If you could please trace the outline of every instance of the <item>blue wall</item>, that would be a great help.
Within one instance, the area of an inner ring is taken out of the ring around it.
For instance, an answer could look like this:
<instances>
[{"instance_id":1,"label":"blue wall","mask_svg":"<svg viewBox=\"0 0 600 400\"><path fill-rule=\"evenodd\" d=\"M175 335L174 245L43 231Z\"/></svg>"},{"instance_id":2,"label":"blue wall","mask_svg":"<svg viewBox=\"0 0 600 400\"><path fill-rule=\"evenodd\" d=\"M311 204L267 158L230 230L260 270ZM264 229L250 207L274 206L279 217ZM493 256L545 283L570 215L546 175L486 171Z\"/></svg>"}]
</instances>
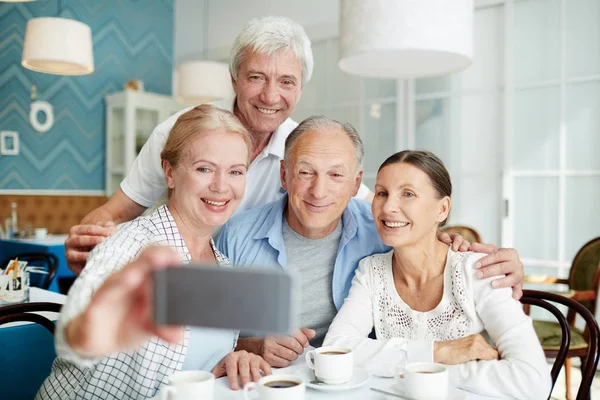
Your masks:
<instances>
[{"instance_id":1,"label":"blue wall","mask_svg":"<svg viewBox=\"0 0 600 400\"><path fill-rule=\"evenodd\" d=\"M105 95L122 90L124 83L131 79L143 79L146 91L171 95L174 10L174 0L40 0L30 3L0 3L0 130L18 131L20 140L20 156L0 156L0 191L9 189L56 190L104 190L105 150ZM76 77L43 74L25 69L20 63L27 20L43 16L72 18L87 23L91 27L94 47L95 71L91 75ZM36 132L29 123L31 85L37 86L37 99L47 101L54 106L55 125L45 133Z\"/></svg>"}]
</instances>

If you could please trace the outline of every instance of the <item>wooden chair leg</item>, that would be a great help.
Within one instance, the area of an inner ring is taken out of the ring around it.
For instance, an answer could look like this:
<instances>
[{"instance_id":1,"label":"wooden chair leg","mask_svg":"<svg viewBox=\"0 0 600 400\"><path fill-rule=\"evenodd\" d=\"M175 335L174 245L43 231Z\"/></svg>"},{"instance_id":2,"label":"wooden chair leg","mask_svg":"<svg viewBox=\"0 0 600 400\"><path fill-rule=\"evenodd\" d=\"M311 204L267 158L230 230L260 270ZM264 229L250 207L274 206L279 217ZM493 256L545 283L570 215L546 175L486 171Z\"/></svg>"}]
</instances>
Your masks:
<instances>
[{"instance_id":1,"label":"wooden chair leg","mask_svg":"<svg viewBox=\"0 0 600 400\"><path fill-rule=\"evenodd\" d=\"M565 370L566 384L566 400L572 400L571 393L571 374L572 358L566 358L564 366Z\"/></svg>"}]
</instances>

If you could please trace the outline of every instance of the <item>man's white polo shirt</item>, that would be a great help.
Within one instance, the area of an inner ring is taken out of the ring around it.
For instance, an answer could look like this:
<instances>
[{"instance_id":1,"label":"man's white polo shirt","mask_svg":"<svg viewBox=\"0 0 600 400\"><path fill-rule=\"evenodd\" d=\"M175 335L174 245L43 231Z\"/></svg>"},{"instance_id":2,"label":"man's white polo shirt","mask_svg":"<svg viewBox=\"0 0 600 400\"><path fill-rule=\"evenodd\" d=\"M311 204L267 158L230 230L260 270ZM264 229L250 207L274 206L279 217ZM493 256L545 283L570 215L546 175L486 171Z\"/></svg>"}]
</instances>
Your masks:
<instances>
[{"instance_id":1,"label":"man's white polo shirt","mask_svg":"<svg viewBox=\"0 0 600 400\"><path fill-rule=\"evenodd\" d=\"M191 106L175 114L156 127L136 158L131 169L120 186L123 192L131 199L142 206L150 207L166 192L167 188L161 163L160 154L166 142L169 133L180 115L190 110ZM284 158L285 140L298 123L288 118L274 133L264 149L251 164L248 170L246 178L246 191L243 199L236 213L279 199L284 193L280 181L280 161ZM356 198L365 198L370 190L362 184Z\"/></svg>"}]
</instances>

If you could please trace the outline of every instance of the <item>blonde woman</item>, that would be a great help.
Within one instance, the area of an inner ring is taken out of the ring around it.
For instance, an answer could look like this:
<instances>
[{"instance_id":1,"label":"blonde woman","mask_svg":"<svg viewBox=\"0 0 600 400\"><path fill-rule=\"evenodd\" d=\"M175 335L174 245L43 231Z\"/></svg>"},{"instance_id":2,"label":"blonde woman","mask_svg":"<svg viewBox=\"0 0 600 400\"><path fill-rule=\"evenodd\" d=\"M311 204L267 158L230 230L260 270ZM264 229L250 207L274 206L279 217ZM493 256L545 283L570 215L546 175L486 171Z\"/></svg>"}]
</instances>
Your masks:
<instances>
[{"instance_id":1,"label":"blonde woman","mask_svg":"<svg viewBox=\"0 0 600 400\"><path fill-rule=\"evenodd\" d=\"M270 367L258 356L242 352L232 353L237 341L237 332L221 330L180 327L156 327L152 324L149 290L149 277L153 268L192 262L213 263L221 267L231 267L229 260L216 249L211 234L214 228L224 224L236 209L244 195L246 175L252 143L248 132L230 112L203 104L181 115L171 131L161 155L163 169L169 193L168 203L146 217L141 217L119 226L117 231L94 249L87 258L87 266L70 291L56 327L56 344L58 356L53 365L51 373L40 389L37 399L96 398L142 399L154 396L170 375L181 370L212 370L216 376L229 375L232 389L239 389L238 374L244 383L260 378L260 371L270 373ZM166 246L171 249L146 249L154 245Z\"/></svg>"}]
</instances>

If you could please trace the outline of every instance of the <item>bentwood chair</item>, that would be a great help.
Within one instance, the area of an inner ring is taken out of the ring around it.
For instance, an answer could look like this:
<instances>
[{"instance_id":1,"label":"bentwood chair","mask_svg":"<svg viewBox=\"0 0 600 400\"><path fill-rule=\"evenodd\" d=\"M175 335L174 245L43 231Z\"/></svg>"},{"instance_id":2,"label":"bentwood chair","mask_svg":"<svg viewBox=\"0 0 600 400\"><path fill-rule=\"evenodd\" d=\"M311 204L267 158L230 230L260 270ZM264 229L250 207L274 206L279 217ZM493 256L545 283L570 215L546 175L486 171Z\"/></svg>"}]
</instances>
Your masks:
<instances>
[{"instance_id":1,"label":"bentwood chair","mask_svg":"<svg viewBox=\"0 0 600 400\"><path fill-rule=\"evenodd\" d=\"M0 262L0 268L5 268L10 261L17 258L21 261L27 261L28 268L30 266L42 267L47 273L43 275L41 274L30 274L31 285L47 290L52 282L56 274L59 262L58 257L52 253L46 252L31 252L27 253L21 253Z\"/></svg>"},{"instance_id":2,"label":"bentwood chair","mask_svg":"<svg viewBox=\"0 0 600 400\"><path fill-rule=\"evenodd\" d=\"M557 321L561 330L560 345L551 371L552 383L552 389L553 389L559 374L567 358L567 353L569 349L570 339L570 329L565 316L559 309L547 301L549 296L541 295L533 295L530 293L521 297L520 302L528 308L532 305L542 308L553 314Z\"/></svg>"},{"instance_id":3,"label":"bentwood chair","mask_svg":"<svg viewBox=\"0 0 600 400\"><path fill-rule=\"evenodd\" d=\"M62 305L57 303L36 302L2 306L0 306L0 341L2 350L0 354L0 373L2 385L0 398L5 399L18 400L33 399L45 378L49 376L52 364L56 356L54 345L54 322L44 316L36 313L45 312L60 312ZM34 322L29 324L7 327L6 324L15 322Z\"/></svg>"},{"instance_id":4,"label":"bentwood chair","mask_svg":"<svg viewBox=\"0 0 600 400\"><path fill-rule=\"evenodd\" d=\"M448 233L455 233L460 234L463 238L471 243L477 242L481 244L482 240L480 234L473 228L467 226L459 225L453 225L440 228L442 231Z\"/></svg>"},{"instance_id":5,"label":"bentwood chair","mask_svg":"<svg viewBox=\"0 0 600 400\"><path fill-rule=\"evenodd\" d=\"M587 339L585 349L578 347L575 351L578 356L582 358L581 368L582 380L577 393L576 400L589 400L591 387L596 371L599 359L600 333L600 329L594 315L591 311L579 302L571 298L555 293L532 290L523 290L523 296L525 299L524 303L528 304L531 299L538 299L563 305L568 308L567 321L569 321L569 316L573 315L572 320L574 321L576 315L580 315L584 320L586 324ZM541 341L547 357L561 359L565 357L564 352L564 328L559 321L561 334L560 339L557 335L552 336L553 346L544 346L542 339ZM580 333L571 325L570 329L571 342L566 355L567 359L573 354L573 338ZM552 377L554 381L558 375L555 370L556 362L552 370ZM538 323L543 321L534 321L534 327ZM568 385L566 390L570 391Z\"/></svg>"},{"instance_id":6,"label":"bentwood chair","mask_svg":"<svg viewBox=\"0 0 600 400\"><path fill-rule=\"evenodd\" d=\"M554 292L577 302L594 315L596 311L600 281L600 236L583 245L577 253L572 263L568 279L561 279L553 277L526 277L525 282L540 284L564 284L568 286L568 292ZM571 328L571 342L565 365L566 389L566 399L571 400L571 374L572 358L577 357L581 358L582 371L587 358L590 342L590 325L586 323L586 327L582 330L575 327L576 311L571 307L567 314L567 320ZM560 328L556 323L547 321L534 321L534 327L546 354L550 358L556 357L558 349Z\"/></svg>"}]
</instances>

